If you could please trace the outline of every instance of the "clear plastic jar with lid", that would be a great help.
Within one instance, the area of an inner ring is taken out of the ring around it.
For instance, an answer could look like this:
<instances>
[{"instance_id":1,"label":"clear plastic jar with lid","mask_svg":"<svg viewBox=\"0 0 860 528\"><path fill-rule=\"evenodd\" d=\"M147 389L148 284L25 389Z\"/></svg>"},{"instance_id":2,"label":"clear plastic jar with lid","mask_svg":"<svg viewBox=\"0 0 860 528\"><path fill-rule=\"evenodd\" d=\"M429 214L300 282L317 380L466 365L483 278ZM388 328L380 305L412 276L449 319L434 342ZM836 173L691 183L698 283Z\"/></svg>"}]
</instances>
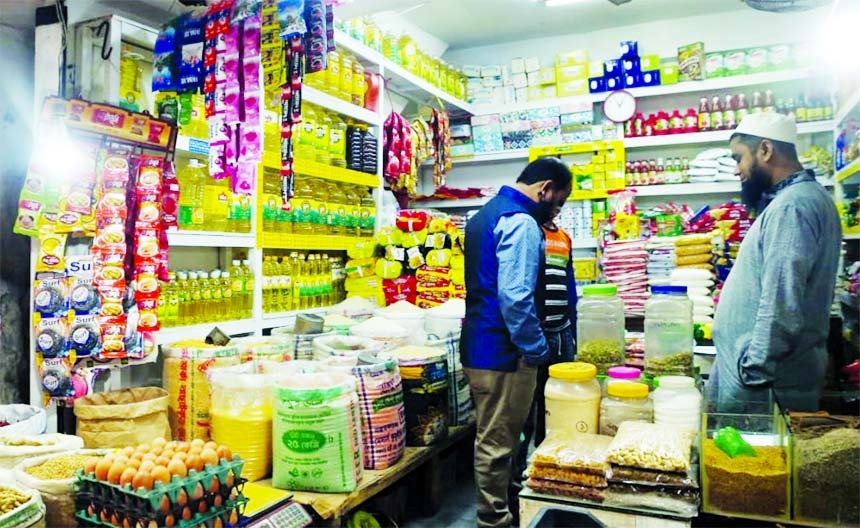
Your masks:
<instances>
[{"instance_id":1,"label":"clear plastic jar with lid","mask_svg":"<svg viewBox=\"0 0 860 528\"><path fill-rule=\"evenodd\" d=\"M698 432L701 424L703 396L695 386L694 378L686 376L662 376L657 379L658 386L652 395L654 410L654 420L655 424L685 427Z\"/></svg>"},{"instance_id":2,"label":"clear plastic jar with lid","mask_svg":"<svg viewBox=\"0 0 860 528\"><path fill-rule=\"evenodd\" d=\"M623 301L617 297L617 286L612 284L597 284L583 287L583 295L577 303L577 360L595 365L600 374L605 374L608 367L625 363L625 341L624 337L625 323Z\"/></svg>"},{"instance_id":3,"label":"clear plastic jar with lid","mask_svg":"<svg viewBox=\"0 0 860 528\"><path fill-rule=\"evenodd\" d=\"M599 427L599 434L614 436L621 422L632 421L651 422L653 418L653 410L652 403L649 397L649 389L646 384L634 382L616 382L607 385L607 396L601 401Z\"/></svg>"},{"instance_id":4,"label":"clear plastic jar with lid","mask_svg":"<svg viewBox=\"0 0 860 528\"><path fill-rule=\"evenodd\" d=\"M645 373L654 377L665 375L674 375L693 376L693 354L694 340L693 317L693 304L687 295L687 288L683 286L651 286L651 298L646 301L644 325L645 335Z\"/></svg>"},{"instance_id":5,"label":"clear plastic jar with lid","mask_svg":"<svg viewBox=\"0 0 860 528\"><path fill-rule=\"evenodd\" d=\"M547 434L597 433L601 394L600 386L596 378L597 371L595 365L579 362L566 362L549 366L549 377L544 391L546 403L546 424Z\"/></svg>"},{"instance_id":6,"label":"clear plastic jar with lid","mask_svg":"<svg viewBox=\"0 0 860 528\"><path fill-rule=\"evenodd\" d=\"M635 367L619 366L611 367L607 370L607 377L604 382L603 391L604 397L606 394L606 388L613 383L626 383L641 382L641 370Z\"/></svg>"}]
</instances>

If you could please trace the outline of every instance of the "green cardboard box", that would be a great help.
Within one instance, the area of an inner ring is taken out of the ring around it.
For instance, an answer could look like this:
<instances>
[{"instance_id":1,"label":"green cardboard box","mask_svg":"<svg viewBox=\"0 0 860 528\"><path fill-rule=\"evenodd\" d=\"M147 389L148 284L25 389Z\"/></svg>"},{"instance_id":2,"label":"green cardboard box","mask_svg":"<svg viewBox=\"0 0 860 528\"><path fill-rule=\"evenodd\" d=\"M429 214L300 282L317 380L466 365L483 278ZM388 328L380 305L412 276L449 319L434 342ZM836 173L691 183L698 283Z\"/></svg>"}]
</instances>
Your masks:
<instances>
[{"instance_id":1,"label":"green cardboard box","mask_svg":"<svg viewBox=\"0 0 860 528\"><path fill-rule=\"evenodd\" d=\"M748 73L747 56L747 51L743 49L738 49L724 52L724 64L726 76L742 75Z\"/></svg>"},{"instance_id":2,"label":"green cardboard box","mask_svg":"<svg viewBox=\"0 0 860 528\"><path fill-rule=\"evenodd\" d=\"M667 64L660 65L660 79L662 85L675 84L679 83L679 71L678 64L674 63Z\"/></svg>"},{"instance_id":3,"label":"green cardboard box","mask_svg":"<svg viewBox=\"0 0 860 528\"><path fill-rule=\"evenodd\" d=\"M650 55L643 55L640 57L641 71L647 71L656 70L660 68L660 59L659 55L652 54Z\"/></svg>"}]
</instances>

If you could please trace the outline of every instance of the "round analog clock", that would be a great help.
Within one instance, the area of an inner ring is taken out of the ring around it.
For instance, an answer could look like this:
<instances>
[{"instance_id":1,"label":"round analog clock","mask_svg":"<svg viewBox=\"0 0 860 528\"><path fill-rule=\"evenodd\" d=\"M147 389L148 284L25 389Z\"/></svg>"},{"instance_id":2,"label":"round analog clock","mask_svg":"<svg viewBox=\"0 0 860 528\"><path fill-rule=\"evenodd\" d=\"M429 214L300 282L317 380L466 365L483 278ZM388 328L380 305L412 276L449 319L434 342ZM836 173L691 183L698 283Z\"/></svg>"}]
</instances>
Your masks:
<instances>
[{"instance_id":1,"label":"round analog clock","mask_svg":"<svg viewBox=\"0 0 860 528\"><path fill-rule=\"evenodd\" d=\"M617 123L622 123L631 119L634 115L636 111L636 101L633 94L625 90L619 90L610 93L603 102L603 114L610 120Z\"/></svg>"}]
</instances>

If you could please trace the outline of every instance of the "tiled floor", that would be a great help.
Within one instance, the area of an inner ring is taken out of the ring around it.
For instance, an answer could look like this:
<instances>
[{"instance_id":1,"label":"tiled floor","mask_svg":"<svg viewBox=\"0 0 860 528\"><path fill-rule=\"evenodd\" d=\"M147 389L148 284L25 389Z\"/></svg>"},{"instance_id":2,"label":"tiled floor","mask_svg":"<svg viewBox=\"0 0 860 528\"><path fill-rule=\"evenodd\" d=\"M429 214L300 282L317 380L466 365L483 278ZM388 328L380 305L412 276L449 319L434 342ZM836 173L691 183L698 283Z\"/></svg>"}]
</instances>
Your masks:
<instances>
[{"instance_id":1,"label":"tiled floor","mask_svg":"<svg viewBox=\"0 0 860 528\"><path fill-rule=\"evenodd\" d=\"M455 486L447 490L440 510L434 517L411 519L402 524L400 528L451 528L474 527L476 522L476 501L473 477L469 474L466 478L460 479Z\"/></svg>"}]
</instances>

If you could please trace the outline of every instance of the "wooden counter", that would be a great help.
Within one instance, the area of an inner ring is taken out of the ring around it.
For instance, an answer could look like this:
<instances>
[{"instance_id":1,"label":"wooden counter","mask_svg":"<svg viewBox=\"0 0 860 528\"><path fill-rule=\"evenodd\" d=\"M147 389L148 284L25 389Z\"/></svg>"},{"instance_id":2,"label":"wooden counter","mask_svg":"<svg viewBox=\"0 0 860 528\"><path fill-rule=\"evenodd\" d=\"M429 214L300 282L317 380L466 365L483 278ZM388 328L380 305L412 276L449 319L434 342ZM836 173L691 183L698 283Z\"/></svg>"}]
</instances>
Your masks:
<instances>
[{"instance_id":1,"label":"wooden counter","mask_svg":"<svg viewBox=\"0 0 860 528\"><path fill-rule=\"evenodd\" d=\"M475 430L474 424L465 426L451 427L447 438L439 443L425 447L406 447L403 457L394 465L381 471L365 470L356 490L350 493L322 493L288 490L294 502L310 507L323 519L337 520L366 501L420 468L427 462L431 462L443 452L461 441L471 437ZM271 479L255 482L258 485L271 487Z\"/></svg>"}]
</instances>

